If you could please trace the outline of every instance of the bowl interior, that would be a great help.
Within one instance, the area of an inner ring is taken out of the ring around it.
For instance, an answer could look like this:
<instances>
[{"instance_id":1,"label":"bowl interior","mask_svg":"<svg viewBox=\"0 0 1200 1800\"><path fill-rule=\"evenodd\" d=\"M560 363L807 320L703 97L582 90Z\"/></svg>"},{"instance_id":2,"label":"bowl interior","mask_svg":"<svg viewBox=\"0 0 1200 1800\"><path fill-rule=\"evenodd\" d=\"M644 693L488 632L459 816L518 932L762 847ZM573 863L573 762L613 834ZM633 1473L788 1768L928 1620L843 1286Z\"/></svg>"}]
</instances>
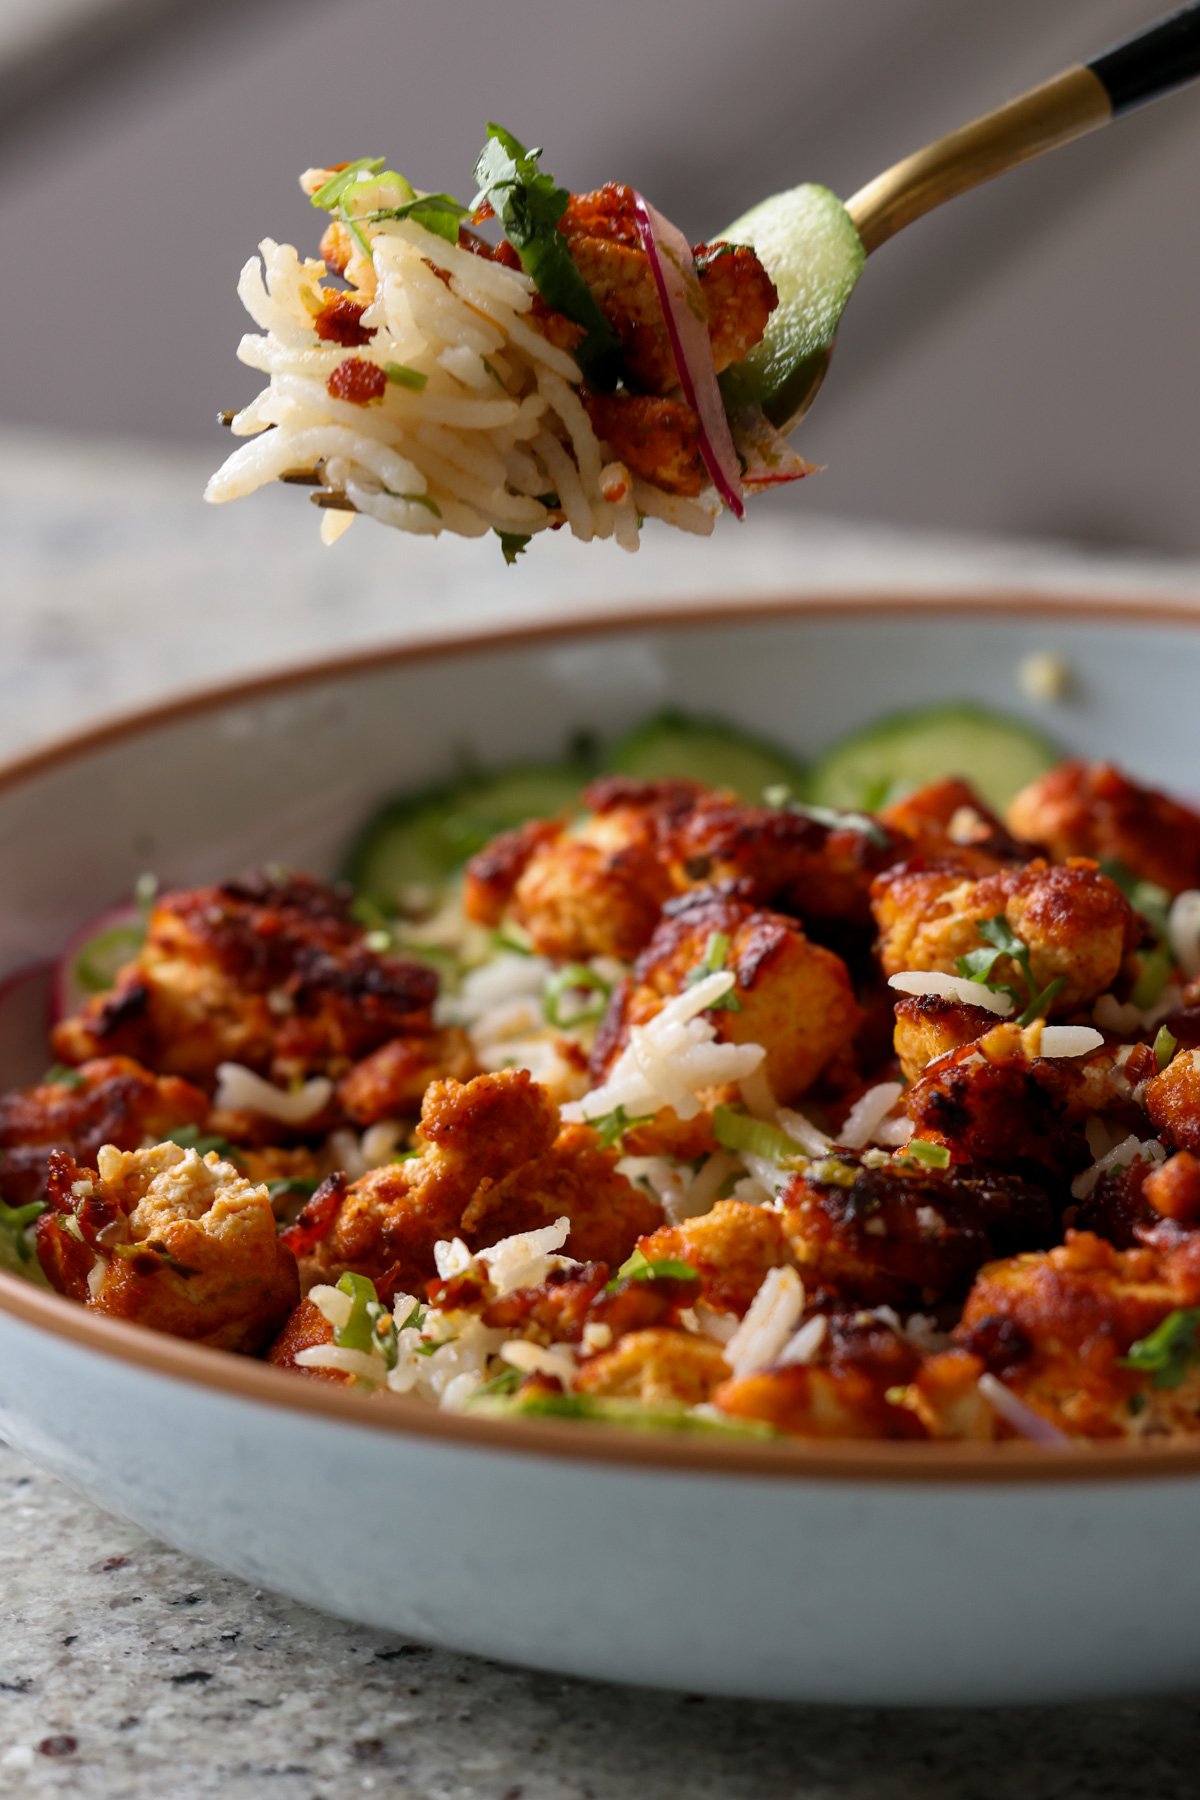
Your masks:
<instances>
[{"instance_id":1,"label":"bowl interior","mask_svg":"<svg viewBox=\"0 0 1200 1800\"><path fill-rule=\"evenodd\" d=\"M5 845L7 904L0 926L0 974L57 952L70 930L129 893L138 874L152 870L165 883L207 882L268 861L328 874L370 806L389 793L445 778L466 764L555 757L580 728L607 739L668 704L723 717L810 756L846 730L894 710L958 698L989 704L1037 725L1070 753L1110 758L1151 781L1187 790L1194 740L1193 707L1200 667L1200 631L1183 616L1093 616L1050 602L1007 608L857 604L842 600L824 607L810 602L784 612L541 630L471 644L386 653L249 685L113 728L0 774L0 842ZM1054 705L1031 700L1018 685L1020 661L1035 650L1060 655L1069 673L1067 691Z\"/></svg>"}]
</instances>

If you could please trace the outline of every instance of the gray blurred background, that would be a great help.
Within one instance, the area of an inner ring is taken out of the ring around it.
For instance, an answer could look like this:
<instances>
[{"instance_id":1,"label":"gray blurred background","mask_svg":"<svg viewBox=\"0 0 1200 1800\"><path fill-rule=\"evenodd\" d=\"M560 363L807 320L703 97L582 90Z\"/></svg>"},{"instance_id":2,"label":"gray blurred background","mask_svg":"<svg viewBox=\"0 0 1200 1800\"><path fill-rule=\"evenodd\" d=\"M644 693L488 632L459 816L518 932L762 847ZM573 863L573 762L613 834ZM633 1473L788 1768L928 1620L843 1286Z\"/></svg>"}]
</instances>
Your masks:
<instances>
[{"instance_id":1,"label":"gray blurred background","mask_svg":"<svg viewBox=\"0 0 1200 1800\"><path fill-rule=\"evenodd\" d=\"M233 289L239 266L264 234L315 248L319 223L294 180L304 165L383 153L417 184L469 194L471 164L491 116L546 149L546 166L576 189L623 177L642 188L694 238L711 235L758 196L809 178L847 195L905 152L1160 14L1159 0L614 0L587 7L543 0L0 0L0 238L8 251L0 424L182 444L222 455L214 411L248 399L256 379L233 360L244 319ZM1200 92L1169 99L959 202L908 231L874 257L847 314L832 375L798 442L828 473L759 507L1175 552L1200 553L1197 465Z\"/></svg>"}]
</instances>

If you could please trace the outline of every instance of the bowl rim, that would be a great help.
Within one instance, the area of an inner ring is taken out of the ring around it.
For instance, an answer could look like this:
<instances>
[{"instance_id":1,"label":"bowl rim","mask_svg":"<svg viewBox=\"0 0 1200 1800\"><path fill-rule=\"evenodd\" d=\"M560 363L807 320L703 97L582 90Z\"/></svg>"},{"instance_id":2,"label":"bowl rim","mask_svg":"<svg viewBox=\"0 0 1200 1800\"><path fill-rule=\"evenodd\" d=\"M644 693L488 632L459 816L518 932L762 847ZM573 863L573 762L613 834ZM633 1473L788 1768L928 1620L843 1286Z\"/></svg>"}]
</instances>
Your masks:
<instances>
[{"instance_id":1,"label":"bowl rim","mask_svg":"<svg viewBox=\"0 0 1200 1800\"><path fill-rule=\"evenodd\" d=\"M1057 1454L1025 1441L996 1444L812 1440L759 1440L731 1435L647 1430L536 1418L498 1418L440 1410L407 1396L373 1397L101 1315L0 1268L0 1314L100 1355L240 1401L300 1413L349 1428L481 1451L668 1474L701 1473L717 1477L949 1485L1141 1480L1200 1476L1200 1442L1102 1442L1073 1454ZM603 640L638 630L686 630L713 625L812 619L863 619L907 613L920 616L1034 618L1083 624L1200 626L1200 602L1151 594L1089 596L1085 590L1045 592L1027 588L920 594L881 589L647 603L555 622L529 621L505 627L470 625L456 633L304 660L265 672L213 682L153 704L127 709L0 763L0 794L61 766L183 719L281 693L473 652L525 648L583 638Z\"/></svg>"}]
</instances>

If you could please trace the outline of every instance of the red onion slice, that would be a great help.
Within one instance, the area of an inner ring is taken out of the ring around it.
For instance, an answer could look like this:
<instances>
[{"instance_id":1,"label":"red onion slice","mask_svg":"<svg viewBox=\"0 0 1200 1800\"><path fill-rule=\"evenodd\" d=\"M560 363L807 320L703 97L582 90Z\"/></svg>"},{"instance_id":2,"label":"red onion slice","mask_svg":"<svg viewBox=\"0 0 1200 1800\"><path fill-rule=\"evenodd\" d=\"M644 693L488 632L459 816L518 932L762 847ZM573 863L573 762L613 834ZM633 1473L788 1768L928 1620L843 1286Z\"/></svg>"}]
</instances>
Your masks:
<instances>
[{"instance_id":1,"label":"red onion slice","mask_svg":"<svg viewBox=\"0 0 1200 1800\"><path fill-rule=\"evenodd\" d=\"M997 1414L1007 1422L1018 1434L1026 1439L1060 1451L1073 1449L1072 1441L1068 1436L1026 1404L993 1375L986 1373L979 1377L977 1389Z\"/></svg>"},{"instance_id":2,"label":"red onion slice","mask_svg":"<svg viewBox=\"0 0 1200 1800\"><path fill-rule=\"evenodd\" d=\"M683 394L699 419L700 453L709 476L725 504L740 519L744 517L740 467L717 379L707 323L707 309L688 240L634 189L634 211L641 244L646 253L662 305L672 353Z\"/></svg>"}]
</instances>

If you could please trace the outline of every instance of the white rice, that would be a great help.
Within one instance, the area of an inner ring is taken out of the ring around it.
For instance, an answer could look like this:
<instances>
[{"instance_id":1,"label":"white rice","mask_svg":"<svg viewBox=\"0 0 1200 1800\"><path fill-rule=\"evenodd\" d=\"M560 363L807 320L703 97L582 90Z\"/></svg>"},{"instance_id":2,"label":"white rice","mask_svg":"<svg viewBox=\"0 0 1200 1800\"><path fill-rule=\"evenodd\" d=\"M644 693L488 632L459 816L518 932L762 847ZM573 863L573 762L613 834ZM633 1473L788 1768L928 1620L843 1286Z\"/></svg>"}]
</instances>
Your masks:
<instances>
[{"instance_id":1,"label":"white rice","mask_svg":"<svg viewBox=\"0 0 1200 1800\"><path fill-rule=\"evenodd\" d=\"M1200 976L1200 890L1188 889L1177 895L1170 906L1167 919L1168 936L1171 950L1184 974L1190 979Z\"/></svg>"},{"instance_id":2,"label":"white rice","mask_svg":"<svg viewBox=\"0 0 1200 1800\"><path fill-rule=\"evenodd\" d=\"M885 1082L868 1089L851 1108L838 1135L837 1141L847 1148L858 1149L878 1141L879 1129L898 1103L903 1092L903 1084L899 1082Z\"/></svg>"},{"instance_id":3,"label":"white rice","mask_svg":"<svg viewBox=\"0 0 1200 1800\"><path fill-rule=\"evenodd\" d=\"M413 534L481 536L490 529L533 535L563 520L579 539L612 538L625 550L638 548L641 517L654 517L700 535L711 532L720 505L711 489L697 501L672 495L638 479L604 452L579 397L580 369L572 356L551 344L528 320L537 290L527 275L451 244L412 219L369 222L361 215L397 203L395 186L366 175L345 196L371 246L371 262L355 247L347 270L353 298L370 301L361 322L375 334L368 343L350 347L318 338L314 320L330 296L322 261L301 259L294 248L265 238L239 277L238 294L261 334L243 337L238 359L267 376L269 385L233 419L233 435L248 438L210 479L205 497L214 503L240 497L292 471L317 470L328 487L345 495L358 512ZM362 406L330 396L326 380L349 357L378 366L399 363L427 378L419 390L390 381L381 396ZM322 515L322 541L333 543L354 519L351 511ZM312 193L326 172L309 170L301 183ZM540 497L557 493L558 509Z\"/></svg>"},{"instance_id":4,"label":"white rice","mask_svg":"<svg viewBox=\"0 0 1200 1800\"><path fill-rule=\"evenodd\" d=\"M745 1376L774 1364L795 1332L803 1312L805 1301L804 1285L795 1268L784 1266L768 1270L739 1328L726 1344L726 1360L735 1376Z\"/></svg>"},{"instance_id":5,"label":"white rice","mask_svg":"<svg viewBox=\"0 0 1200 1800\"><path fill-rule=\"evenodd\" d=\"M955 1000L963 1004L979 1007L1001 1017L1010 1016L1013 1006L1011 996L992 989L981 983L941 972L912 970L899 972L889 978L889 986L902 993L915 996L931 995Z\"/></svg>"},{"instance_id":6,"label":"white rice","mask_svg":"<svg viewBox=\"0 0 1200 1800\"><path fill-rule=\"evenodd\" d=\"M1077 1200L1085 1199L1090 1195L1102 1175L1108 1171L1128 1166L1139 1159L1153 1164L1164 1161L1167 1153L1161 1143L1153 1139L1141 1141L1131 1134L1112 1147L1072 1181L1071 1194Z\"/></svg>"},{"instance_id":7,"label":"white rice","mask_svg":"<svg viewBox=\"0 0 1200 1800\"><path fill-rule=\"evenodd\" d=\"M1055 1026L1047 1025L1042 1028L1036 1054L1045 1058L1074 1058L1086 1055L1104 1046L1103 1034L1094 1028L1085 1026Z\"/></svg>"},{"instance_id":8,"label":"white rice","mask_svg":"<svg viewBox=\"0 0 1200 1800\"><path fill-rule=\"evenodd\" d=\"M222 1062L217 1069L218 1084L213 1105L220 1110L248 1111L294 1127L308 1123L323 1111L334 1093L333 1084L327 1077L317 1076L295 1088L281 1089L242 1065L232 1062Z\"/></svg>"},{"instance_id":9,"label":"white rice","mask_svg":"<svg viewBox=\"0 0 1200 1800\"><path fill-rule=\"evenodd\" d=\"M734 972L722 970L707 976L667 1002L648 1023L632 1027L628 1043L610 1069L603 1085L561 1109L565 1121L586 1121L601 1118L620 1107L631 1117L651 1115L666 1107L686 1122L703 1111L701 1095L708 1090L743 1080L760 1067L767 1054L761 1045L720 1042L712 1021L700 1016L731 989L735 980Z\"/></svg>"}]
</instances>

